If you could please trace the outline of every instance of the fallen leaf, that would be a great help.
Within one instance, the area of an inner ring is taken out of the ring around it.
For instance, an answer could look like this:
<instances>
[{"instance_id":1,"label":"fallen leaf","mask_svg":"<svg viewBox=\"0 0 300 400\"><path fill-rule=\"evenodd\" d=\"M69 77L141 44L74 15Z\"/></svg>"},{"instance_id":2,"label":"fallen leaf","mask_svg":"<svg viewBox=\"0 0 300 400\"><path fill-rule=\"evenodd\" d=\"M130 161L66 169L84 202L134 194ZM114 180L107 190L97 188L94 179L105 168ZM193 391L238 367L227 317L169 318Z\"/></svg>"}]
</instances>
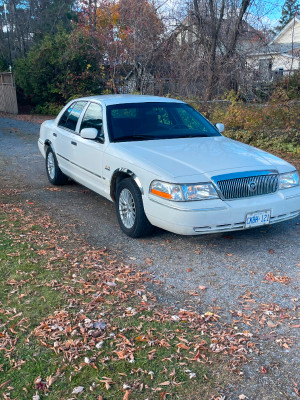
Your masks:
<instances>
[{"instance_id":1,"label":"fallen leaf","mask_svg":"<svg viewBox=\"0 0 300 400\"><path fill-rule=\"evenodd\" d=\"M202 285L200 285L198 286L199 290L203 290L203 291L207 289L207 287Z\"/></svg>"},{"instance_id":2,"label":"fallen leaf","mask_svg":"<svg viewBox=\"0 0 300 400\"><path fill-rule=\"evenodd\" d=\"M0 389L8 385L11 381L12 380L9 380L5 382L0 385Z\"/></svg>"},{"instance_id":3,"label":"fallen leaf","mask_svg":"<svg viewBox=\"0 0 300 400\"><path fill-rule=\"evenodd\" d=\"M76 394L81 393L84 389L84 387L80 386L76 387L75 387L72 392L72 394Z\"/></svg>"},{"instance_id":4,"label":"fallen leaf","mask_svg":"<svg viewBox=\"0 0 300 400\"><path fill-rule=\"evenodd\" d=\"M160 383L159 386L166 386L170 385L170 381L167 381Z\"/></svg>"},{"instance_id":5,"label":"fallen leaf","mask_svg":"<svg viewBox=\"0 0 300 400\"><path fill-rule=\"evenodd\" d=\"M176 345L178 348L183 348L181 349L189 350L189 347L186 345L182 343L180 343Z\"/></svg>"},{"instance_id":6,"label":"fallen leaf","mask_svg":"<svg viewBox=\"0 0 300 400\"><path fill-rule=\"evenodd\" d=\"M275 276L273 272L270 272L266 274L264 278L265 280L270 281L286 284L290 282L291 279L287 276Z\"/></svg>"}]
</instances>

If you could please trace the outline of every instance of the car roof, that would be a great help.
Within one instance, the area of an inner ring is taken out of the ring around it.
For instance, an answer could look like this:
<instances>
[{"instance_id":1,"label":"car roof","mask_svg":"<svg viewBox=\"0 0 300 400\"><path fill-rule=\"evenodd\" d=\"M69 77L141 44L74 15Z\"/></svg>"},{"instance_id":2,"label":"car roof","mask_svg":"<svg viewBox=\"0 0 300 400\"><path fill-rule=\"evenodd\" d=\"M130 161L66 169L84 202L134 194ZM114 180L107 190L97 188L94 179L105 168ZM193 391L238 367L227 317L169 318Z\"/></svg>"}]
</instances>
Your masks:
<instances>
[{"instance_id":1,"label":"car roof","mask_svg":"<svg viewBox=\"0 0 300 400\"><path fill-rule=\"evenodd\" d=\"M108 95L99 95L95 96L83 97L79 99L76 99L76 101L80 100L97 101L101 102L101 103L106 105L123 104L132 103L155 102L174 102L183 103L182 101L170 98L156 96L142 95L119 94L112 94Z\"/></svg>"}]
</instances>

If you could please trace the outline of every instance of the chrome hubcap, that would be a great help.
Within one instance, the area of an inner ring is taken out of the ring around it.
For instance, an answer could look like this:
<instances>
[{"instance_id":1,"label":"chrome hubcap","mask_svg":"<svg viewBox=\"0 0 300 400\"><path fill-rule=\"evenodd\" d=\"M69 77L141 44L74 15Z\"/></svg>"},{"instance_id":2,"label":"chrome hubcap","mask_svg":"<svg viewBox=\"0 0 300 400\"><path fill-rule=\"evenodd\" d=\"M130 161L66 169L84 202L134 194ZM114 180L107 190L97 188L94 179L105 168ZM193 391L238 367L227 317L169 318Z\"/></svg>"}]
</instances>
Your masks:
<instances>
[{"instance_id":1,"label":"chrome hubcap","mask_svg":"<svg viewBox=\"0 0 300 400\"><path fill-rule=\"evenodd\" d=\"M54 157L52 152L51 151L48 155L47 160L47 167L48 173L51 179L54 179L55 175L55 166Z\"/></svg>"},{"instance_id":2,"label":"chrome hubcap","mask_svg":"<svg viewBox=\"0 0 300 400\"><path fill-rule=\"evenodd\" d=\"M136 212L135 203L131 192L127 189L126 188L121 191L119 198L119 212L121 220L123 224L127 229L131 229L133 226L135 222L136 216Z\"/></svg>"}]
</instances>

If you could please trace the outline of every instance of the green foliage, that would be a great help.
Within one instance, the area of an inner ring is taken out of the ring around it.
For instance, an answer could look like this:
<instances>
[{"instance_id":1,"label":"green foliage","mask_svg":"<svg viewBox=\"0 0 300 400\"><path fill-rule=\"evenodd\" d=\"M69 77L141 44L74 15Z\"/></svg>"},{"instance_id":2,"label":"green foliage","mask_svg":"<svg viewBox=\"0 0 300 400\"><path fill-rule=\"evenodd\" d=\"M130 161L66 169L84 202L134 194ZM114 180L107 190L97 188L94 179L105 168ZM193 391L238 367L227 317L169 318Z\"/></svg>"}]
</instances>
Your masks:
<instances>
[{"instance_id":1,"label":"green foliage","mask_svg":"<svg viewBox=\"0 0 300 400\"><path fill-rule=\"evenodd\" d=\"M300 133L298 129L300 122L300 104L297 102L292 102L279 105L278 104L260 105L246 105L240 102L233 103L226 109L217 107L211 115L211 119L214 123L222 121L226 127L225 135L248 144L270 151L280 151L289 152L300 155Z\"/></svg>"},{"instance_id":2,"label":"green foliage","mask_svg":"<svg viewBox=\"0 0 300 400\"><path fill-rule=\"evenodd\" d=\"M9 66L7 60L0 56L0 72L4 72L9 71Z\"/></svg>"},{"instance_id":3,"label":"green foliage","mask_svg":"<svg viewBox=\"0 0 300 400\"><path fill-rule=\"evenodd\" d=\"M277 32L280 32L289 22L289 21L299 13L300 9L299 1L297 0L286 0L282 8L281 17L279 21L279 25L276 29Z\"/></svg>"},{"instance_id":4,"label":"green foliage","mask_svg":"<svg viewBox=\"0 0 300 400\"><path fill-rule=\"evenodd\" d=\"M77 33L68 34L64 29L60 29L58 33L53 36L46 35L42 41L28 52L26 57L18 60L15 67L15 77L18 88L22 90L25 96L33 105L38 106L37 110L44 111L49 109L51 112L56 110L58 104L63 104L70 98L74 96L90 95L100 93L103 85L102 78L103 68L95 63L89 54L89 44L88 39L81 36Z\"/></svg>"},{"instance_id":5,"label":"green foliage","mask_svg":"<svg viewBox=\"0 0 300 400\"><path fill-rule=\"evenodd\" d=\"M231 104L227 109L217 107L211 115L211 120L214 122L218 122L222 121L228 128L236 130L240 129L244 129L250 132L258 132L264 129L272 129L277 130L279 129L288 131L293 128L295 129L298 127L300 122L299 117L299 113L300 107L299 103L288 103L280 105L276 104L262 105L249 105L239 102L235 104Z\"/></svg>"},{"instance_id":6,"label":"green foliage","mask_svg":"<svg viewBox=\"0 0 300 400\"><path fill-rule=\"evenodd\" d=\"M280 103L284 100L300 100L300 69L292 74L288 77L285 77L276 83L275 86L274 92L273 92L271 101L274 103L279 101Z\"/></svg>"},{"instance_id":7,"label":"green foliage","mask_svg":"<svg viewBox=\"0 0 300 400\"><path fill-rule=\"evenodd\" d=\"M55 103L51 103L45 103L42 105L37 105L34 109L34 113L38 114L47 115L56 115L61 111L62 107L62 105Z\"/></svg>"}]
</instances>

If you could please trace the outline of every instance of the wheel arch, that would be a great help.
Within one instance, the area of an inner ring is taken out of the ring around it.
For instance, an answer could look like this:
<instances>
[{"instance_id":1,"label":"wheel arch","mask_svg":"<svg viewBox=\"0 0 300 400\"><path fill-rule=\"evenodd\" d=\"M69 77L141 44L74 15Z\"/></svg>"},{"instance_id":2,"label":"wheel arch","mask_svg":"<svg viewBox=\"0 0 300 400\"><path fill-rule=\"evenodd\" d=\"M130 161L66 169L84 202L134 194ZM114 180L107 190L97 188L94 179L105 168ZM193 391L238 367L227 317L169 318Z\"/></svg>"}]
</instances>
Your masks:
<instances>
[{"instance_id":1,"label":"wheel arch","mask_svg":"<svg viewBox=\"0 0 300 400\"><path fill-rule=\"evenodd\" d=\"M45 139L44 146L44 153L46 154L48 147L52 147L51 148L54 153L54 149L52 143L48 138L46 141Z\"/></svg>"},{"instance_id":2,"label":"wheel arch","mask_svg":"<svg viewBox=\"0 0 300 400\"><path fill-rule=\"evenodd\" d=\"M135 173L128 169L124 168L117 168L119 169L115 170L112 176L110 187L110 194L114 202L116 199L116 192L117 184L124 179L130 178L134 180L134 181L138 187L142 195L144 194L144 190L142 185L139 179L136 175Z\"/></svg>"}]
</instances>

